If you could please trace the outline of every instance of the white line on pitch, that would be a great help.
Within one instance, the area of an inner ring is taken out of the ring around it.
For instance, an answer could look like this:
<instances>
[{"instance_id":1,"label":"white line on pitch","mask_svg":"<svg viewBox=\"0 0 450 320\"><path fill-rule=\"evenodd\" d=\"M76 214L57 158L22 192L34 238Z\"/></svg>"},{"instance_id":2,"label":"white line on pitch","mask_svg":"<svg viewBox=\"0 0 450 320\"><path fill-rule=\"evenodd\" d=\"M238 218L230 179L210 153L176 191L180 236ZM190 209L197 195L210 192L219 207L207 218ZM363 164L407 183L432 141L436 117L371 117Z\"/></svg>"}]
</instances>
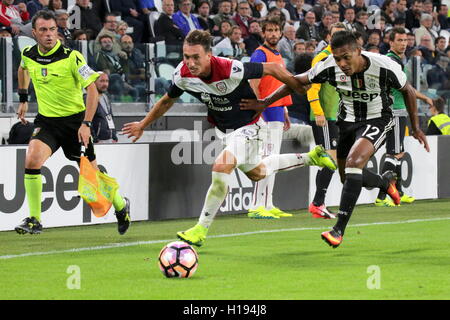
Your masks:
<instances>
[{"instance_id":1,"label":"white line on pitch","mask_svg":"<svg viewBox=\"0 0 450 320\"><path fill-rule=\"evenodd\" d=\"M118 248L133 246L163 243L174 241L174 239L167 239L163 240L159 240L141 241L125 243L114 243L106 245L81 248L77 248L62 250L58 250L43 252L34 252L12 255L6 255L0 256L0 259L11 259L23 257L68 253L73 253L85 251L101 250L105 249ZM286 232L297 231L320 230L328 229L330 227L312 227L308 228L293 228L285 229L263 230L239 233L208 236L208 239L215 238L233 237L269 233ZM388 225L435 221L450 220L450 217L441 217L443 218L420 219L386 222L379 222L356 224L350 225L347 227L359 227L379 225Z\"/></svg>"}]
</instances>

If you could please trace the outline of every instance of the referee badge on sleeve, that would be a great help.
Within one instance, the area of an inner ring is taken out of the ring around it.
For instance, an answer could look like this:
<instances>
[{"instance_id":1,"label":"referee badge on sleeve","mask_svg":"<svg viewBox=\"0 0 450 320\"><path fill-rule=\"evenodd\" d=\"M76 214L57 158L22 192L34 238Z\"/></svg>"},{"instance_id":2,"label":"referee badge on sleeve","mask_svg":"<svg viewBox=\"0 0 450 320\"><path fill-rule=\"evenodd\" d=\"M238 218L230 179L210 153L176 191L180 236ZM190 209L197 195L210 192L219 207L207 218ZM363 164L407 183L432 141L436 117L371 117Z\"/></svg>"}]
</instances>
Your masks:
<instances>
[{"instance_id":1,"label":"referee badge on sleeve","mask_svg":"<svg viewBox=\"0 0 450 320\"><path fill-rule=\"evenodd\" d=\"M78 69L78 73L82 76L84 80L87 80L93 73L94 75L94 72L87 64L82 66Z\"/></svg>"}]
</instances>

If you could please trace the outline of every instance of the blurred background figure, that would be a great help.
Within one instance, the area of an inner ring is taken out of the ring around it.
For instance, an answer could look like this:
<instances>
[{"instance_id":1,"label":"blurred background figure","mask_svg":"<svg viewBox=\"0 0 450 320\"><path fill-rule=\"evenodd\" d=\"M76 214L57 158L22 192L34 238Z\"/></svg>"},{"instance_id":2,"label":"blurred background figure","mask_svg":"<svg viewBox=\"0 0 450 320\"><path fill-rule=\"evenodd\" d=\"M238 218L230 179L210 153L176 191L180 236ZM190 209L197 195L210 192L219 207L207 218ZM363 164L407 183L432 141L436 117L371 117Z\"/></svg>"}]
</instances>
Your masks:
<instances>
[{"instance_id":1,"label":"blurred background figure","mask_svg":"<svg viewBox=\"0 0 450 320\"><path fill-rule=\"evenodd\" d=\"M118 141L113 116L112 107L109 99L107 93L109 85L109 75L103 72L99 72L100 75L95 82L99 95L98 99L98 103L97 107L96 112L92 121L91 133L94 141L94 143L117 143Z\"/></svg>"},{"instance_id":2,"label":"blurred background figure","mask_svg":"<svg viewBox=\"0 0 450 320\"><path fill-rule=\"evenodd\" d=\"M426 134L429 135L450 135L450 118L444 111L445 105L445 101L442 97L437 99L433 100L433 106L430 107L429 110L431 114L431 117L428 122L428 128Z\"/></svg>"}]
</instances>

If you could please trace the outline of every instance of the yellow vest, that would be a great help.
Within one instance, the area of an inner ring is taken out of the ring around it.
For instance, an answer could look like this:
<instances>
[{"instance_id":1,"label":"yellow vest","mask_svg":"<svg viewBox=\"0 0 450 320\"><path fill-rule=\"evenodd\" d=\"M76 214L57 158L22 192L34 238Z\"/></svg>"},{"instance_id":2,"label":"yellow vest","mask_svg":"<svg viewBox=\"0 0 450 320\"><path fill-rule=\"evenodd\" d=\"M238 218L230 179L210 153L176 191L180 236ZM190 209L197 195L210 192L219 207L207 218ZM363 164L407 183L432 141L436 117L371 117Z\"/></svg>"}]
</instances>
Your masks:
<instances>
[{"instance_id":1,"label":"yellow vest","mask_svg":"<svg viewBox=\"0 0 450 320\"><path fill-rule=\"evenodd\" d=\"M450 117L446 114L442 113L435 116L431 117L428 123L428 126L432 120L433 121L437 128L441 131L442 135L450 135Z\"/></svg>"}]
</instances>

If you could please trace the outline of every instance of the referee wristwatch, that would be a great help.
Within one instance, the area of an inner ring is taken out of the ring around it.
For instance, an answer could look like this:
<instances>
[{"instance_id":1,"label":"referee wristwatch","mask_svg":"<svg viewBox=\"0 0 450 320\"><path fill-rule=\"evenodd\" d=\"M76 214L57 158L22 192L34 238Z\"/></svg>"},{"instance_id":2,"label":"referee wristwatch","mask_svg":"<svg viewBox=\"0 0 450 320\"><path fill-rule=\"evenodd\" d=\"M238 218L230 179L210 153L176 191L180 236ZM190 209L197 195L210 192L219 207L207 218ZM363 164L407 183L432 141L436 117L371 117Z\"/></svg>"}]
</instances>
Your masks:
<instances>
[{"instance_id":1,"label":"referee wristwatch","mask_svg":"<svg viewBox=\"0 0 450 320\"><path fill-rule=\"evenodd\" d=\"M82 125L83 124L90 128L92 127L92 122L90 121L82 121Z\"/></svg>"}]
</instances>

